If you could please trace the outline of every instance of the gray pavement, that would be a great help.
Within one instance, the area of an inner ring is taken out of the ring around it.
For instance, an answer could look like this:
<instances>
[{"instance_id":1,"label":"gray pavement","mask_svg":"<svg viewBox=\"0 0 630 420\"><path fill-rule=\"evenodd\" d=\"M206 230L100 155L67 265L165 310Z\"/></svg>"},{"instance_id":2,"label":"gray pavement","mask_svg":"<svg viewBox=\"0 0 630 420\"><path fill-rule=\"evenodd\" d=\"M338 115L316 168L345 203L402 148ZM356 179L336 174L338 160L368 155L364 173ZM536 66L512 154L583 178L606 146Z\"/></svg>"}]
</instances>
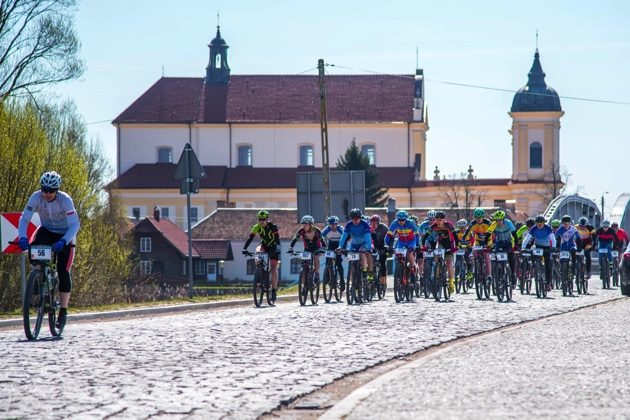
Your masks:
<instances>
[{"instance_id":1,"label":"gray pavement","mask_svg":"<svg viewBox=\"0 0 630 420\"><path fill-rule=\"evenodd\" d=\"M395 304L390 292L387 300L350 308L346 303L301 307L297 303L281 304L274 308L235 308L101 322L69 323L62 340L50 340L44 328L39 342L25 342L21 329L0 332L0 417L49 418L144 418L166 416L170 418L254 418L297 397L313 391L334 380L393 358L409 354L454 339L620 297L620 290L599 290L594 281L591 295L563 299L558 292L553 292L550 299L541 300L531 296L515 295L516 302L476 301L474 293L454 296L453 302L441 303L423 299L411 304Z\"/></svg>"},{"instance_id":2,"label":"gray pavement","mask_svg":"<svg viewBox=\"0 0 630 420\"><path fill-rule=\"evenodd\" d=\"M322 418L364 419L369 418L425 419L500 418L570 418L574 419L611 418L630 418L630 343L629 338L630 308L626 299L561 315L483 336L451 346L390 372L357 390L326 413Z\"/></svg>"}]
</instances>

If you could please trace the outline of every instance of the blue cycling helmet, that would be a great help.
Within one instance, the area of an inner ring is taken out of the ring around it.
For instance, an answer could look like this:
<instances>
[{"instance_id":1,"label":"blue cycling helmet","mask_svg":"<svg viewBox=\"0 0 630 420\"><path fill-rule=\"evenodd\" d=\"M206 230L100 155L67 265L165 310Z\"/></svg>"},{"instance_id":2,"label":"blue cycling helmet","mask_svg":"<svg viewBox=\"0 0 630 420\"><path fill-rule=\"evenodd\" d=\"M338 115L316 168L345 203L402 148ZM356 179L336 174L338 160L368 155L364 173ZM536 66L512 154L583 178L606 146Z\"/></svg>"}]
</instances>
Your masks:
<instances>
[{"instance_id":1,"label":"blue cycling helmet","mask_svg":"<svg viewBox=\"0 0 630 420\"><path fill-rule=\"evenodd\" d=\"M334 216L329 216L327 219L328 224L335 224L339 222L339 218L338 217L333 215Z\"/></svg>"},{"instance_id":2,"label":"blue cycling helmet","mask_svg":"<svg viewBox=\"0 0 630 420\"><path fill-rule=\"evenodd\" d=\"M396 213L396 219L399 220L405 220L408 218L408 214L407 211L401 210Z\"/></svg>"}]
</instances>

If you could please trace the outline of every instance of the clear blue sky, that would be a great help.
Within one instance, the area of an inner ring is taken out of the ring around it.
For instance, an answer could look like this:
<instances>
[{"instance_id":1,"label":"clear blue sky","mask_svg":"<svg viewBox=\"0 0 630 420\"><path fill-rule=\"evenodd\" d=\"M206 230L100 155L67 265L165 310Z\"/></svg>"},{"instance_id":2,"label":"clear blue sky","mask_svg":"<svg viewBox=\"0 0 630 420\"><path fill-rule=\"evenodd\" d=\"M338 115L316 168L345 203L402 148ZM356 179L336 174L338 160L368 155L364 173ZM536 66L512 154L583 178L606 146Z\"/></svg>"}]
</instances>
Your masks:
<instances>
[{"instance_id":1,"label":"clear blue sky","mask_svg":"<svg viewBox=\"0 0 630 420\"><path fill-rule=\"evenodd\" d=\"M111 121L164 74L168 76L203 77L208 60L208 44L215 34L219 10L222 36L230 46L228 60L233 74L295 74L315 67L318 59L355 70L328 69L330 74L364 74L361 70L410 75L415 70L417 46L420 68L424 68L430 120L427 150L428 177L437 164L444 175L465 171L471 163L478 177L507 177L511 176L510 109L513 93L453 86L441 82L455 82L516 91L526 83L536 45L536 29L539 33L538 45L547 83L559 93L565 115L562 119L560 163L572 174L570 192L581 186L581 195L598 200L606 190L606 214L621 192L630 190L626 177L630 154L629 105L573 100L561 96L630 103L630 3L624 0L595 2L577 1L400 1L378 2L356 1L197 1L82 0L75 18L87 71L81 79L56 88L61 96L75 100L92 136L97 137L115 169L116 136Z\"/></svg>"}]
</instances>

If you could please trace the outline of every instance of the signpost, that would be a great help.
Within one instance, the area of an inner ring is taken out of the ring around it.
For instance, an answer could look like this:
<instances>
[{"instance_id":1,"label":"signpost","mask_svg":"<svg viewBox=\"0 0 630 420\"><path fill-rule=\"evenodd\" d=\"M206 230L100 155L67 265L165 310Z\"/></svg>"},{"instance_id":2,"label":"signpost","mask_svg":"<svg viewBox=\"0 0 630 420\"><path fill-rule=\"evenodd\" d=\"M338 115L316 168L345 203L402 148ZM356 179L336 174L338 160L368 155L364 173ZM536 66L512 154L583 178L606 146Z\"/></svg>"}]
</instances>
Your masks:
<instances>
[{"instance_id":1,"label":"signpost","mask_svg":"<svg viewBox=\"0 0 630 420\"><path fill-rule=\"evenodd\" d=\"M4 254L13 254L20 253L20 271L22 290L22 297L26 286L26 254L17 245L9 244L9 242L14 242L19 240L18 231L18 225L21 214L20 212L15 212L11 213L0 213L0 248ZM27 227L27 238L30 238L40 224L39 216L36 212Z\"/></svg>"},{"instance_id":2,"label":"signpost","mask_svg":"<svg viewBox=\"0 0 630 420\"><path fill-rule=\"evenodd\" d=\"M190 214L191 210L190 194L199 192L199 179L206 178L206 174L195 153L190 144L187 142L179 159L173 179L182 181L180 188L180 194L186 194L187 198L187 225L188 247L188 268L189 290L189 297L193 298L193 284L192 243L192 238Z\"/></svg>"}]
</instances>

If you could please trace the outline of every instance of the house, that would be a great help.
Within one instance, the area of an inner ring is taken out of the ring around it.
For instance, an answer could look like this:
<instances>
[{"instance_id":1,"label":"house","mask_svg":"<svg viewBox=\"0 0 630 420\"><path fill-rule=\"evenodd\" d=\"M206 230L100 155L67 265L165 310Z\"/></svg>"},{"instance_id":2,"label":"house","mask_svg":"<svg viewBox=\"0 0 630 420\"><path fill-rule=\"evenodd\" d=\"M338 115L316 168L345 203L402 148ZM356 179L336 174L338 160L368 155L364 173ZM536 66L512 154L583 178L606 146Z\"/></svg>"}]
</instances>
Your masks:
<instances>
[{"instance_id":1,"label":"house","mask_svg":"<svg viewBox=\"0 0 630 420\"><path fill-rule=\"evenodd\" d=\"M168 219L160 217L160 210L156 208L152 217L146 217L137 224L131 231L133 242L134 255L139 261L139 274L152 277L162 284L173 285L183 285L188 284L188 236L179 226ZM234 260L230 240L201 239L192 241L193 277L196 284L221 280L222 276L221 270L224 262Z\"/></svg>"}]
</instances>

